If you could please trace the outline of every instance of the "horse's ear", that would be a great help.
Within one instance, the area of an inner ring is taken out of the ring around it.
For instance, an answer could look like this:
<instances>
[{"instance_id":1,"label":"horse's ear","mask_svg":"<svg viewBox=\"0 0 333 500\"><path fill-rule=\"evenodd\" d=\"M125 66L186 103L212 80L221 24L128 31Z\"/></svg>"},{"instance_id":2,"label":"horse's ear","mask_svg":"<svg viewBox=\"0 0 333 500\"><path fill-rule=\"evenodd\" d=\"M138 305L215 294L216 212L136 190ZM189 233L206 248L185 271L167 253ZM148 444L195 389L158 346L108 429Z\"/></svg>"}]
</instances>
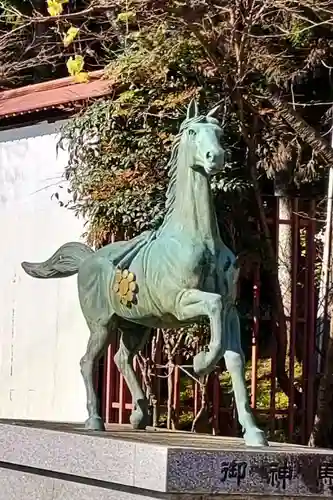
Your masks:
<instances>
[{"instance_id":1,"label":"horse's ear","mask_svg":"<svg viewBox=\"0 0 333 500\"><path fill-rule=\"evenodd\" d=\"M221 108L221 104L219 104L213 108L207 113L207 117L216 117L216 116L220 110Z\"/></svg>"},{"instance_id":2,"label":"horse's ear","mask_svg":"<svg viewBox=\"0 0 333 500\"><path fill-rule=\"evenodd\" d=\"M195 99L192 99L190 103L189 104L187 111L187 119L191 119L199 116L199 112L198 104Z\"/></svg>"}]
</instances>

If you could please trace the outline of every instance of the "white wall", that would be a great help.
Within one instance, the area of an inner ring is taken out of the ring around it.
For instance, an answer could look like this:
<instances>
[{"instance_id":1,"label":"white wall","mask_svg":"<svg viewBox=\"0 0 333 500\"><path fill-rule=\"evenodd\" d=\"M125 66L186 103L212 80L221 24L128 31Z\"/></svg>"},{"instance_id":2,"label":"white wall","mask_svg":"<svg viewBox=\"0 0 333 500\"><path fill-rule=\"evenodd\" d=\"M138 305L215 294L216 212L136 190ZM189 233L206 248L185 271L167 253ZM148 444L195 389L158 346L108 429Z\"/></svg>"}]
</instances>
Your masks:
<instances>
[{"instance_id":1,"label":"white wall","mask_svg":"<svg viewBox=\"0 0 333 500\"><path fill-rule=\"evenodd\" d=\"M26 275L20 266L21 260L36 261L46 260L63 242L80 240L83 229L83 222L78 220L71 211L60 207L55 199L50 199L59 184L65 185L61 178L67 159L67 153L61 150L56 154L57 133L60 122L53 124L41 123L37 125L0 132L0 418L70 421L80 421L86 418L84 385L81 379L79 360L84 353L88 337L88 330L80 311L76 286L76 277L56 280L37 280Z\"/></svg>"}]
</instances>

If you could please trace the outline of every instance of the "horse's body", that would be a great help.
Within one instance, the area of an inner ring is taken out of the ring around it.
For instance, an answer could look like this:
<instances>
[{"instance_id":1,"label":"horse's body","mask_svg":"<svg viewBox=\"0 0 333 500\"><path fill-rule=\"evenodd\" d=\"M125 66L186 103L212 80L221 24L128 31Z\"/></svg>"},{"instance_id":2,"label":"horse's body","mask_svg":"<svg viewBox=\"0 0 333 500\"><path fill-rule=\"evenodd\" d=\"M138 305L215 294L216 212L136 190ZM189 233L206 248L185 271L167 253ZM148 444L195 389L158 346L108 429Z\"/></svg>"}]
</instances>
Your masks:
<instances>
[{"instance_id":1,"label":"horse's body","mask_svg":"<svg viewBox=\"0 0 333 500\"><path fill-rule=\"evenodd\" d=\"M147 401L138 382L132 366L133 357L146 342L153 327L175 328L192 323L204 316L209 317L211 328L211 339L207 350L199 353L194 359L194 371L200 375L209 374L223 355L231 375L240 421L245 431L245 439L248 445L262 445L266 443L263 433L256 427L249 407L245 384L238 315L234 304L238 271L234 254L225 246L220 236L212 200L209 176L224 165L224 152L220 145L221 130L216 121L209 113L206 117L199 117L196 106L191 104L170 161L171 178L167 196L167 214L160 229L144 233L129 241L110 244L95 252L85 245L77 243L65 244L46 262L40 264L22 263L23 267L29 275L40 278L63 277L78 273L78 287L81 307L91 332L86 354L81 361L81 369L87 391L87 406L89 417L86 423L88 429L102 429L103 425L97 411L97 402L92 380L93 367L100 354L113 339L118 329L122 332L120 347L115 357L115 362L125 378L133 397L135 408L131 417L132 425L143 428L147 425L148 412Z\"/></svg>"}]
</instances>

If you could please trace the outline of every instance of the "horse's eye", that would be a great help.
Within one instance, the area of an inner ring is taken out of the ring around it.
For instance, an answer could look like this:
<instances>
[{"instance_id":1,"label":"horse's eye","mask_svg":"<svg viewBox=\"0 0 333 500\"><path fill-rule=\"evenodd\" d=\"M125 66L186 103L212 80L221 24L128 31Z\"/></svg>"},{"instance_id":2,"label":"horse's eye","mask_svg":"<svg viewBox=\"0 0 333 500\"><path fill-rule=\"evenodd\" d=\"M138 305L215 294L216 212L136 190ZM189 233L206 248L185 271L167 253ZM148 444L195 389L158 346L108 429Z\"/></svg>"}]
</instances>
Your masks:
<instances>
[{"instance_id":1,"label":"horse's eye","mask_svg":"<svg viewBox=\"0 0 333 500\"><path fill-rule=\"evenodd\" d=\"M188 129L190 130L188 132L190 136L195 137L196 136L196 132L192 129Z\"/></svg>"}]
</instances>

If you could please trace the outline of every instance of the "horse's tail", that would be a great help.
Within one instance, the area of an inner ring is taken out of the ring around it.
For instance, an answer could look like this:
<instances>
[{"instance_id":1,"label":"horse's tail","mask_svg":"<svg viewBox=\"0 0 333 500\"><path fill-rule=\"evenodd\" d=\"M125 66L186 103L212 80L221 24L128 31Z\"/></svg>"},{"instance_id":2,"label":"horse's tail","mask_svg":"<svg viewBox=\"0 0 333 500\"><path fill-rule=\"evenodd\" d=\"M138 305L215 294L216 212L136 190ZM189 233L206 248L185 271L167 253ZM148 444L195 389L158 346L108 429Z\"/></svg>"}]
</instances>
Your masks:
<instances>
[{"instance_id":1,"label":"horse's tail","mask_svg":"<svg viewBox=\"0 0 333 500\"><path fill-rule=\"evenodd\" d=\"M47 279L48 278L60 278L72 276L77 273L82 262L95 252L85 244L75 242L71 242L63 245L46 261L39 263L22 262L21 265L25 272L29 275L35 278Z\"/></svg>"}]
</instances>

